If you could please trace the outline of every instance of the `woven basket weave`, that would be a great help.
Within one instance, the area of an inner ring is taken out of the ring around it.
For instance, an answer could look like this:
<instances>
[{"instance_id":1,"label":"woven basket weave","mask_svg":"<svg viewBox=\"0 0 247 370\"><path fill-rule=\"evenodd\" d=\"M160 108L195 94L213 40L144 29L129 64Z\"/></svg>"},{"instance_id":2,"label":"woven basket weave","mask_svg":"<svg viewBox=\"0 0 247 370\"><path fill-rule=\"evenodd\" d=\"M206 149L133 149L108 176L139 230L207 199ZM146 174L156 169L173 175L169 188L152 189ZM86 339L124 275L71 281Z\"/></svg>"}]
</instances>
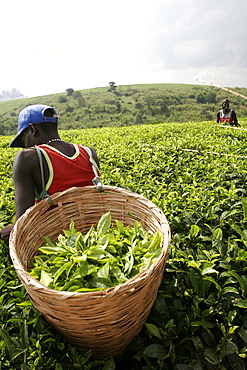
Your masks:
<instances>
[{"instance_id":1,"label":"woven basket weave","mask_svg":"<svg viewBox=\"0 0 247 370\"><path fill-rule=\"evenodd\" d=\"M117 187L103 186L103 192L98 192L94 186L89 186L82 188L74 188L52 195L53 205L51 208L47 199L28 209L25 213L16 223L10 237L10 255L14 266L19 277L26 289L33 304L56 329L61 332L74 347L91 349L95 358L107 358L122 353L139 332L146 320L157 296L158 288L161 282L170 242L170 230L167 220L160 209L144 197L132 192ZM111 211L113 225L116 218L125 225L133 226L136 220L141 221L144 229L153 233L158 229L163 235L162 252L159 258L151 267L137 275L125 283L103 291L89 292L68 292L53 290L46 287L29 275L28 270L30 261L37 253L38 249L43 243L43 235L55 240L63 230L68 230L71 220L74 220L75 228L83 233L87 232L92 224L96 225L102 214Z\"/></svg>"}]
</instances>

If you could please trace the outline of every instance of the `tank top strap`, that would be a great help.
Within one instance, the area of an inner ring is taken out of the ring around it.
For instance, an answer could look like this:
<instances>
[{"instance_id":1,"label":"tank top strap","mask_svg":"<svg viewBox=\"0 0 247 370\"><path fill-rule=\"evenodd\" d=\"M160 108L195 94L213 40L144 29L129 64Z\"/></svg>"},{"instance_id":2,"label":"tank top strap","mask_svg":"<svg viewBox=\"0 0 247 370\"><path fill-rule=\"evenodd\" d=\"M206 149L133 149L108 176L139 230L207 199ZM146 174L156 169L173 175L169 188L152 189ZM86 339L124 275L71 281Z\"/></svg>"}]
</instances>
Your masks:
<instances>
[{"instance_id":1,"label":"tank top strap","mask_svg":"<svg viewBox=\"0 0 247 370\"><path fill-rule=\"evenodd\" d=\"M45 186L44 170L43 159L41 151L39 147L37 146L33 147L36 149L39 161L41 174L42 190L42 192L40 196L39 200L44 200L42 199L48 198L49 201L52 206L52 201L49 194L46 189Z\"/></svg>"},{"instance_id":2,"label":"tank top strap","mask_svg":"<svg viewBox=\"0 0 247 370\"><path fill-rule=\"evenodd\" d=\"M95 175L95 177L92 181L96 186L98 191L101 192L102 190L102 183L99 169L97 164L92 155L92 152L90 148L86 146L82 146L81 144L81 147L85 149L89 156L89 159L92 165L92 168Z\"/></svg>"}]
</instances>

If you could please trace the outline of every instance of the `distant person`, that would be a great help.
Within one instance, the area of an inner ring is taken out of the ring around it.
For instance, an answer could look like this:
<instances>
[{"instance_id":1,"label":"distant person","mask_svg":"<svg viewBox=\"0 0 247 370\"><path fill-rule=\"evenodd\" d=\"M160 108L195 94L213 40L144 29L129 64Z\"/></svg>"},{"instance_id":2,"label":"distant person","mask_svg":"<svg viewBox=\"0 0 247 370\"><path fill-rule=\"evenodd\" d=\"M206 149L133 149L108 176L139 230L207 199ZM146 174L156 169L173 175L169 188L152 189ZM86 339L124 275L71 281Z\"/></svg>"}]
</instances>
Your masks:
<instances>
[{"instance_id":1,"label":"distant person","mask_svg":"<svg viewBox=\"0 0 247 370\"><path fill-rule=\"evenodd\" d=\"M96 183L100 180L99 163L97 155L94 149L75 144L69 143L60 138L57 127L58 123L58 117L54 108L44 105L37 104L28 106L20 112L18 124L18 133L8 146L13 147L25 148L18 152L14 160L13 167L13 175L15 194L16 220L29 208L46 196L73 187L82 187ZM9 225L1 230L0 238L8 242L13 225ZM42 174L42 166L43 168L43 177Z\"/></svg>"},{"instance_id":2,"label":"distant person","mask_svg":"<svg viewBox=\"0 0 247 370\"><path fill-rule=\"evenodd\" d=\"M228 124L232 126L235 126L240 127L240 124L239 126L238 122L235 111L229 108L230 101L228 99L224 99L222 102L222 108L221 110L217 112L216 122L219 123L224 124Z\"/></svg>"}]
</instances>

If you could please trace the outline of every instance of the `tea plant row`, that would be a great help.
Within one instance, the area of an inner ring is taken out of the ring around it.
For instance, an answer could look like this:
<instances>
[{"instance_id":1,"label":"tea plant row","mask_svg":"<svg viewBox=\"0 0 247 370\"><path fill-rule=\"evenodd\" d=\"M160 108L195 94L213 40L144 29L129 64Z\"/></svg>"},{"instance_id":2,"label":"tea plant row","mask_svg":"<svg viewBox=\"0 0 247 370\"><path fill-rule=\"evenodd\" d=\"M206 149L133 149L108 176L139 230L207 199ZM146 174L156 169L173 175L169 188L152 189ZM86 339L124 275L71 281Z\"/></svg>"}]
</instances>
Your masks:
<instances>
[{"instance_id":1,"label":"tea plant row","mask_svg":"<svg viewBox=\"0 0 247 370\"><path fill-rule=\"evenodd\" d=\"M247 361L247 233L246 229L247 213L246 174L247 149L245 121L240 129L220 127L211 122L193 123L188 122L99 129L61 131L61 137L66 140L94 147L100 159L103 184L121 187L143 195L156 204L166 215L172 231L172 240L163 279L156 302L143 329L122 355L110 360L94 361L88 351L79 351L69 345L64 338L51 327L34 308L19 281L8 256L8 247L1 242L0 283L1 288L0 299L1 331L0 352L0 369L84 369L169 369L181 370L244 369ZM7 148L8 138L2 138L0 142L1 168L1 181L0 221L2 226L14 220L14 192L11 177L12 161L17 150Z\"/></svg>"}]
</instances>

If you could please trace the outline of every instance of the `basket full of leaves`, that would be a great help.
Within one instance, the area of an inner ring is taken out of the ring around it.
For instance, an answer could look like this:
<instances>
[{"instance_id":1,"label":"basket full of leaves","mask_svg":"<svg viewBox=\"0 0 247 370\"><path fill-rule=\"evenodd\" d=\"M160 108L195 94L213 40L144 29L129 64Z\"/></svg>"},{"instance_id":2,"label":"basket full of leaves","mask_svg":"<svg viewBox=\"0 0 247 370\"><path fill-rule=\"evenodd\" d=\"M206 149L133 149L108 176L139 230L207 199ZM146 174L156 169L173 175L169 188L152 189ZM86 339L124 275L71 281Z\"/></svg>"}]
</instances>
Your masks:
<instances>
[{"instance_id":1,"label":"basket full of leaves","mask_svg":"<svg viewBox=\"0 0 247 370\"><path fill-rule=\"evenodd\" d=\"M98 192L95 186L88 186L83 188L73 188L51 196L52 204L46 199L27 210L16 223L10 237L10 255L17 273L26 289L33 304L56 329L62 333L73 346L83 349L87 348L91 350L96 358L105 358L121 354L139 332L146 320L157 296L158 289L162 279L170 242L170 228L163 212L145 197L118 187L104 186L102 192Z\"/></svg>"}]
</instances>

